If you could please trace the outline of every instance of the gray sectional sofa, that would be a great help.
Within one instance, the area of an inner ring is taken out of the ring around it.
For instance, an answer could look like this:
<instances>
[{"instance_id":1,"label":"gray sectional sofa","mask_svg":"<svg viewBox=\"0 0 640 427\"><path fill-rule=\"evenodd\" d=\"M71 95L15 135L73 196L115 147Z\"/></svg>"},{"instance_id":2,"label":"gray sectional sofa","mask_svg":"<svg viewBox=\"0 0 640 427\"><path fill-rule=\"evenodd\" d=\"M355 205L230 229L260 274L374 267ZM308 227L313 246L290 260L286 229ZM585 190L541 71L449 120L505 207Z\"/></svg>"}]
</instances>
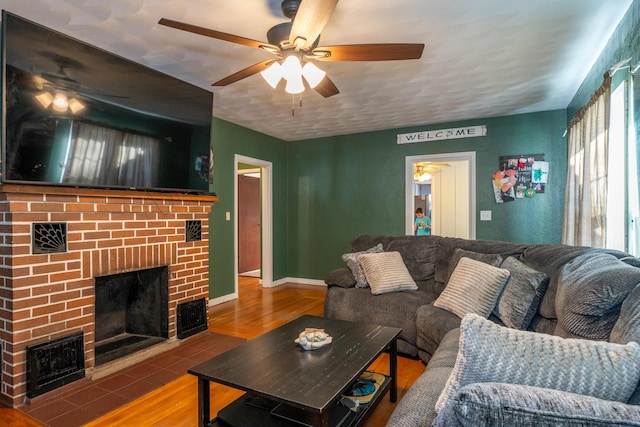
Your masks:
<instances>
[{"instance_id":1,"label":"gray sectional sofa","mask_svg":"<svg viewBox=\"0 0 640 427\"><path fill-rule=\"evenodd\" d=\"M328 286L324 311L326 317L380 324L402 328L398 343L399 353L421 359L426 365L424 372L400 400L388 423L392 427L483 425L546 425L590 426L621 425L640 426L640 291L640 260L621 251L551 244L530 245L484 240L471 240L433 236L384 236L364 235L353 240L351 249L343 257L349 264L328 273L324 280ZM353 268L359 252L398 252L417 288L374 295Z\"/></svg>"}]
</instances>

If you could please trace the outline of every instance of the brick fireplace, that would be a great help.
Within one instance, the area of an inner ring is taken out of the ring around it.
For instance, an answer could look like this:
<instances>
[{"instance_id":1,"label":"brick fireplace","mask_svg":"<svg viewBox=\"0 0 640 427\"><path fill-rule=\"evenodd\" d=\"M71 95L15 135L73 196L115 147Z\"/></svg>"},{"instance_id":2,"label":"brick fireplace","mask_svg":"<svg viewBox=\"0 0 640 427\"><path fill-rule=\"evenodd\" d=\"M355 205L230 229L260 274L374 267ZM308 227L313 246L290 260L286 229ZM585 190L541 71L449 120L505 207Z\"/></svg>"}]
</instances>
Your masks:
<instances>
[{"instance_id":1,"label":"brick fireplace","mask_svg":"<svg viewBox=\"0 0 640 427\"><path fill-rule=\"evenodd\" d=\"M168 268L168 341L177 341L176 321L178 304L208 298L209 274L208 214L217 198L211 195L190 195L169 193L65 188L24 185L2 185L0 189L0 344L1 365L0 398L12 407L24 403L27 393L27 348L78 333L83 336L85 369L89 372L96 367L95 350L95 277L165 266Z\"/></svg>"}]
</instances>

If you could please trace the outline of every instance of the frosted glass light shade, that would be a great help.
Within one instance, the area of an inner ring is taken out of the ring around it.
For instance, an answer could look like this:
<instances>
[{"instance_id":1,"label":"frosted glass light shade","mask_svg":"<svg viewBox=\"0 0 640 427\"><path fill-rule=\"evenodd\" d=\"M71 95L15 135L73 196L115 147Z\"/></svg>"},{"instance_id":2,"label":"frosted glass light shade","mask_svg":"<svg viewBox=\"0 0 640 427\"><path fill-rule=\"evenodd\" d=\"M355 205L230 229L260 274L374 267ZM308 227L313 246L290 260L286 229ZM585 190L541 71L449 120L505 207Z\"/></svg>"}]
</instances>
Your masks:
<instances>
[{"instance_id":1,"label":"frosted glass light shade","mask_svg":"<svg viewBox=\"0 0 640 427\"><path fill-rule=\"evenodd\" d=\"M302 69L302 74L308 83L311 88L315 88L324 78L326 74L323 70L319 69L316 65L310 62L307 62Z\"/></svg>"},{"instance_id":2,"label":"frosted glass light shade","mask_svg":"<svg viewBox=\"0 0 640 427\"><path fill-rule=\"evenodd\" d=\"M298 57L294 55L289 55L284 61L282 65L282 76L288 81L294 79L299 79L302 73L302 68L299 61Z\"/></svg>"},{"instance_id":3,"label":"frosted glass light shade","mask_svg":"<svg viewBox=\"0 0 640 427\"><path fill-rule=\"evenodd\" d=\"M304 90L304 86L301 75L298 75L297 78L293 78L287 79L287 84L285 88L286 93L295 94L302 93Z\"/></svg>"},{"instance_id":4,"label":"frosted glass light shade","mask_svg":"<svg viewBox=\"0 0 640 427\"><path fill-rule=\"evenodd\" d=\"M282 77L282 67L279 62L275 61L275 62L262 72L261 73L262 76L272 88L276 88L277 84L278 84Z\"/></svg>"}]
</instances>

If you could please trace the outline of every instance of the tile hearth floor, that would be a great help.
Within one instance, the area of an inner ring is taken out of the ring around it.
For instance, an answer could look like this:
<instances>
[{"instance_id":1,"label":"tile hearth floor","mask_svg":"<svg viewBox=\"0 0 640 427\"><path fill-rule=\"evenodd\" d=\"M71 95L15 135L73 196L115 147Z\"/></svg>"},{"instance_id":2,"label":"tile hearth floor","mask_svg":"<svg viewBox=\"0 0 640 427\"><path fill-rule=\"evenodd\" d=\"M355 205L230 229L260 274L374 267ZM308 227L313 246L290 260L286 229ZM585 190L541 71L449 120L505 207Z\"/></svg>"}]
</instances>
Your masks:
<instances>
[{"instance_id":1,"label":"tile hearth floor","mask_svg":"<svg viewBox=\"0 0 640 427\"><path fill-rule=\"evenodd\" d=\"M188 369L245 341L245 339L223 335L211 332L205 332L198 335L185 339L180 346L94 381L84 378L32 399L29 405L21 405L18 409L46 425L53 427L80 426L146 394L151 391L186 374Z\"/></svg>"}]
</instances>

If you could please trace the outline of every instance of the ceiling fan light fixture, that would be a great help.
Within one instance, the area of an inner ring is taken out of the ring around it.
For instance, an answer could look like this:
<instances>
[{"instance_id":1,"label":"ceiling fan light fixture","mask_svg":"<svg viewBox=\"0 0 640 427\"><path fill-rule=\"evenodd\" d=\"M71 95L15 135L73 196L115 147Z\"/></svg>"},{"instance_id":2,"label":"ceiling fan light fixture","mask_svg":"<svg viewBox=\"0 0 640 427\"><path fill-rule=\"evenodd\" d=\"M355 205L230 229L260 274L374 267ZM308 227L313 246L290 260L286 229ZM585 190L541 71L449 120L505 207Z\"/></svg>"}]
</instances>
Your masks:
<instances>
[{"instance_id":1,"label":"ceiling fan light fixture","mask_svg":"<svg viewBox=\"0 0 640 427\"><path fill-rule=\"evenodd\" d=\"M292 77L294 78L287 79L287 83L285 89L286 92L290 94L298 94L303 92L304 90L304 84L302 80L302 75L298 75L297 77Z\"/></svg>"},{"instance_id":2,"label":"ceiling fan light fixture","mask_svg":"<svg viewBox=\"0 0 640 427\"><path fill-rule=\"evenodd\" d=\"M310 62L307 62L302 69L302 74L309 85L312 89L316 87L324 78L326 76L326 72L317 67L316 65Z\"/></svg>"},{"instance_id":3,"label":"ceiling fan light fixture","mask_svg":"<svg viewBox=\"0 0 640 427\"><path fill-rule=\"evenodd\" d=\"M282 77L282 67L279 62L276 61L261 73L262 77L264 78L271 87L275 89Z\"/></svg>"}]
</instances>

